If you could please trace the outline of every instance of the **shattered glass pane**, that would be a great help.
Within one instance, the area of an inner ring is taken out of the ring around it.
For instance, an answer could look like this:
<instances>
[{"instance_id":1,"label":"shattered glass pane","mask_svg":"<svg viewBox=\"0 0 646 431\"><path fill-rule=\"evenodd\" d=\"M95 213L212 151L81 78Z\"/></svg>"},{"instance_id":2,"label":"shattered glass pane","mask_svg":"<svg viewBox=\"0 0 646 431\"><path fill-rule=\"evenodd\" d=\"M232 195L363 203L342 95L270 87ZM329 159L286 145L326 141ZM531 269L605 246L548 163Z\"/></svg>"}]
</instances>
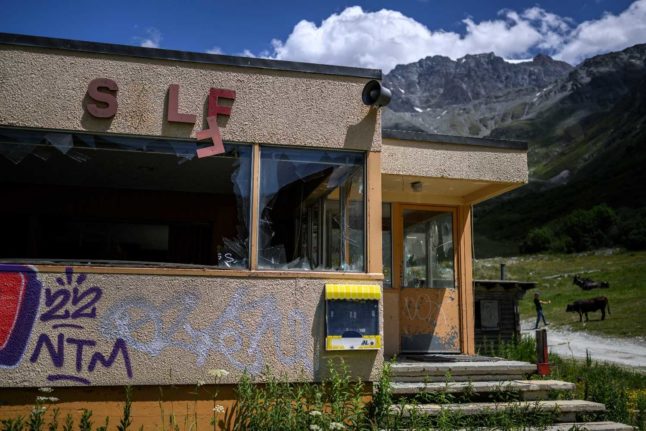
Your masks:
<instances>
[{"instance_id":1,"label":"shattered glass pane","mask_svg":"<svg viewBox=\"0 0 646 431\"><path fill-rule=\"evenodd\" d=\"M251 145L225 144L225 153L202 159L195 158L196 141L98 135L76 132L57 133L46 131L0 128L0 185L9 204L0 214L0 260L67 261L78 263L163 263L231 268L248 268L250 192L251 176Z\"/></svg>"},{"instance_id":2,"label":"shattered glass pane","mask_svg":"<svg viewBox=\"0 0 646 431\"><path fill-rule=\"evenodd\" d=\"M259 236L259 267L267 269L364 271L365 244L364 158L362 153L354 152L261 147L260 217Z\"/></svg>"}]
</instances>

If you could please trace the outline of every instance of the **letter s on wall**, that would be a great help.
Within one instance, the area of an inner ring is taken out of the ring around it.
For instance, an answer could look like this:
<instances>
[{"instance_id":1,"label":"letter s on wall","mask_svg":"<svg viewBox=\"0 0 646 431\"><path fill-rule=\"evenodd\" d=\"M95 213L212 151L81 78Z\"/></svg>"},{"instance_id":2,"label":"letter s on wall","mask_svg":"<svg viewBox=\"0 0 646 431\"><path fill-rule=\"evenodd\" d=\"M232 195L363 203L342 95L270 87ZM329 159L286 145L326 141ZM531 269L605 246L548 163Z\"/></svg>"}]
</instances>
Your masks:
<instances>
[{"instance_id":1,"label":"letter s on wall","mask_svg":"<svg viewBox=\"0 0 646 431\"><path fill-rule=\"evenodd\" d=\"M89 101L86 106L87 112L91 115L97 118L113 118L117 111L118 105L116 94L118 87L115 81L105 78L98 78L91 81L88 86L87 96L95 102L101 102L101 105ZM109 92L115 92L113 94Z\"/></svg>"}]
</instances>

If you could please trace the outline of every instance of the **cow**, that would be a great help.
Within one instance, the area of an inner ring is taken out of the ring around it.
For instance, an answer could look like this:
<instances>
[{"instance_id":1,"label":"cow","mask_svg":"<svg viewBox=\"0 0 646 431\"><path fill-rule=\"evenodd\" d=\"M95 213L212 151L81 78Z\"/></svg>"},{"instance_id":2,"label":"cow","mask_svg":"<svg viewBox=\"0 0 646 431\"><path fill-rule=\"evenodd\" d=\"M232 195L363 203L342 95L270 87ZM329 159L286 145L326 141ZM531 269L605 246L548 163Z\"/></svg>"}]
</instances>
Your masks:
<instances>
[{"instance_id":1,"label":"cow","mask_svg":"<svg viewBox=\"0 0 646 431\"><path fill-rule=\"evenodd\" d=\"M584 290L590 290L596 288L609 288L609 283L605 281L598 282L587 278L584 278L576 274L573 279L573 284L577 285Z\"/></svg>"},{"instance_id":2,"label":"cow","mask_svg":"<svg viewBox=\"0 0 646 431\"><path fill-rule=\"evenodd\" d=\"M609 302L606 296L601 296L590 299L584 300L578 300L572 303L567 305L566 312L579 312L580 321L581 323L583 314L585 314L586 321L588 321L588 312L601 311L602 315L600 320L605 320L605 312L607 307L608 314L610 314Z\"/></svg>"}]
</instances>

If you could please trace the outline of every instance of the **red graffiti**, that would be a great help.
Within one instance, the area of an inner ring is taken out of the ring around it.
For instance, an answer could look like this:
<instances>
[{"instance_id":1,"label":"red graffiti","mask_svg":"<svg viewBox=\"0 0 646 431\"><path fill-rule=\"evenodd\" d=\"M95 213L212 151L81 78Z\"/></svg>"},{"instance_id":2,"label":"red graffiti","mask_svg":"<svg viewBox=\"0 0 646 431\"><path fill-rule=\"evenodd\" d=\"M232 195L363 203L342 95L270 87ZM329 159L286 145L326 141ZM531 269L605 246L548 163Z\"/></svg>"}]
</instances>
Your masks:
<instances>
[{"instance_id":1,"label":"red graffiti","mask_svg":"<svg viewBox=\"0 0 646 431\"><path fill-rule=\"evenodd\" d=\"M37 277L36 271L32 268L20 265L0 265L0 302L1 306L0 311L0 367L6 366L11 367L16 366L21 360L32 331L38 308L42 286Z\"/></svg>"},{"instance_id":2,"label":"red graffiti","mask_svg":"<svg viewBox=\"0 0 646 431\"><path fill-rule=\"evenodd\" d=\"M4 348L8 342L9 336L12 332L15 326L20 308L25 294L25 287L24 277L19 273L0 273L0 297L2 300L3 310L0 314L0 349Z\"/></svg>"}]
</instances>

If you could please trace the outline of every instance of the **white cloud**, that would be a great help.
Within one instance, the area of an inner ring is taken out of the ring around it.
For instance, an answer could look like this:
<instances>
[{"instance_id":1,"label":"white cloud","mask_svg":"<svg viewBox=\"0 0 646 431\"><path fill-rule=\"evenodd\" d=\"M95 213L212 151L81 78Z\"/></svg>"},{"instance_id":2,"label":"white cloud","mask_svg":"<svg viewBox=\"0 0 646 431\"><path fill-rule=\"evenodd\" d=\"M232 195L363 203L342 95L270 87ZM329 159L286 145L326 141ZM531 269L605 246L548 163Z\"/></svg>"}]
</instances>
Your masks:
<instances>
[{"instance_id":1,"label":"white cloud","mask_svg":"<svg viewBox=\"0 0 646 431\"><path fill-rule=\"evenodd\" d=\"M207 54L222 54L223 52L220 47L215 46L205 52L209 53Z\"/></svg>"},{"instance_id":2,"label":"white cloud","mask_svg":"<svg viewBox=\"0 0 646 431\"><path fill-rule=\"evenodd\" d=\"M532 53L544 52L569 62L575 63L590 55L623 48L641 42L646 42L646 0L637 0L625 11L618 15L606 14L598 20L584 22L577 26L571 19L554 14L536 6L520 12L508 9L500 11L496 19L477 22L470 18L463 19L464 33L433 30L397 11L384 9L374 12L365 11L359 6L349 7L337 14L332 14L318 25L306 20L299 21L285 41L272 40L273 52L268 56L276 59L377 68L389 72L395 65L410 63L430 55L443 55L454 59L470 54L493 52L504 58L515 59L531 57Z\"/></svg>"},{"instance_id":3,"label":"white cloud","mask_svg":"<svg viewBox=\"0 0 646 431\"><path fill-rule=\"evenodd\" d=\"M138 40L141 47L154 48L159 48L162 37L161 32L155 28L150 28L146 29L147 37L141 37L135 38Z\"/></svg>"},{"instance_id":4,"label":"white cloud","mask_svg":"<svg viewBox=\"0 0 646 431\"><path fill-rule=\"evenodd\" d=\"M624 11L617 15L606 13L601 19L583 22L572 32L567 41L556 57L571 63L577 63L590 56L612 51L620 50L633 45L646 42L646 0L638 0L633 3Z\"/></svg>"}]
</instances>

